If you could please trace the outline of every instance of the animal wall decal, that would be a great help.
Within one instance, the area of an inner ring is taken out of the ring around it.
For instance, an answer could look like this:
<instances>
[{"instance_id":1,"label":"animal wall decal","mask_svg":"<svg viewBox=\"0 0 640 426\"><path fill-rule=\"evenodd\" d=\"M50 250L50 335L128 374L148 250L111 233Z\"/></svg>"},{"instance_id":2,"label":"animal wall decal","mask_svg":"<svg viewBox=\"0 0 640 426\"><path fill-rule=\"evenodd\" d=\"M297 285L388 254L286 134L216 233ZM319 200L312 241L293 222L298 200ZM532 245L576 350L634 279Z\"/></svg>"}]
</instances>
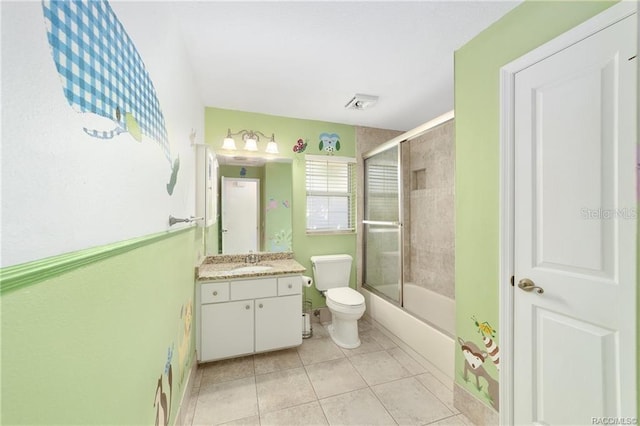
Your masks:
<instances>
[{"instance_id":1,"label":"animal wall decal","mask_svg":"<svg viewBox=\"0 0 640 426\"><path fill-rule=\"evenodd\" d=\"M167 426L169 423L171 409L172 393L172 368L170 363L169 365L167 373L167 381L169 388L169 397L163 389L163 375L161 374L158 380L155 392L153 405L156 410L155 426Z\"/></svg>"},{"instance_id":2,"label":"animal wall decal","mask_svg":"<svg viewBox=\"0 0 640 426\"><path fill-rule=\"evenodd\" d=\"M496 332L487 321L480 323L475 317L471 317L478 329L478 332L482 335L482 339L485 346L492 361L498 370L500 369L500 353L499 348L493 339L495 339Z\"/></svg>"},{"instance_id":3,"label":"animal wall decal","mask_svg":"<svg viewBox=\"0 0 640 426\"><path fill-rule=\"evenodd\" d=\"M172 404L173 378L173 369L172 362L174 358L174 344L172 343L167 349L166 359L163 374L160 375L155 390L153 406L156 412L155 426L168 426L170 417ZM191 299L181 305L178 326L178 333L179 345L177 349L178 356L177 365L177 384L179 390L182 387L187 373L190 360L192 322L193 320L193 302ZM165 377L169 395L167 395L164 379Z\"/></svg>"},{"instance_id":4,"label":"animal wall decal","mask_svg":"<svg viewBox=\"0 0 640 426\"><path fill-rule=\"evenodd\" d=\"M483 336L483 342L488 352L488 354L491 359L497 370L500 370L500 355L499 348L495 342L491 338L487 336Z\"/></svg>"},{"instance_id":5,"label":"animal wall decal","mask_svg":"<svg viewBox=\"0 0 640 426\"><path fill-rule=\"evenodd\" d=\"M288 200L281 200L279 205L278 200L277 200L273 198L269 198L269 200L266 205L265 210L267 212L277 209L280 205L286 209L290 208L290 201Z\"/></svg>"},{"instance_id":6,"label":"animal wall decal","mask_svg":"<svg viewBox=\"0 0 640 426\"><path fill-rule=\"evenodd\" d=\"M483 335L488 335L492 337L495 337L495 329L487 322L486 321L481 323L474 317L476 316L472 316L471 318L474 322L475 326L478 327L478 333L482 334Z\"/></svg>"},{"instance_id":7,"label":"animal wall decal","mask_svg":"<svg viewBox=\"0 0 640 426\"><path fill-rule=\"evenodd\" d=\"M483 390L479 378L483 377L486 382L487 386L485 391L491 405L497 410L499 410L499 383L489 375L483 365L488 354L480 349L477 345L470 341L466 341L459 337L458 339L464 358L464 367L463 378L466 382L470 382L469 371L475 376L475 386L478 391Z\"/></svg>"},{"instance_id":8,"label":"animal wall decal","mask_svg":"<svg viewBox=\"0 0 640 426\"><path fill-rule=\"evenodd\" d=\"M191 335L193 316L193 304L191 299L181 307L178 334L178 338L180 342L178 348L178 386L182 386L190 359L189 360L191 345Z\"/></svg>"},{"instance_id":9,"label":"animal wall decal","mask_svg":"<svg viewBox=\"0 0 640 426\"><path fill-rule=\"evenodd\" d=\"M270 198L269 201L266 206L265 210L268 212L272 210L277 209L278 205L278 203L276 199L272 198Z\"/></svg>"},{"instance_id":10,"label":"animal wall decal","mask_svg":"<svg viewBox=\"0 0 640 426\"><path fill-rule=\"evenodd\" d=\"M322 132L319 137L320 140L319 145L319 150L327 152L328 155L333 155L335 152L340 150L340 138L338 134L334 133L330 133Z\"/></svg>"},{"instance_id":11,"label":"animal wall decal","mask_svg":"<svg viewBox=\"0 0 640 426\"><path fill-rule=\"evenodd\" d=\"M147 139L155 142L163 152L169 164L170 178L165 187L169 195L173 194L180 165L179 157L172 161L164 118L152 81L137 50L109 4L106 0L79 0L59 1L43 0L42 4L48 40L66 99L70 105L82 117L84 133L92 137L104 140L111 139L125 132L139 142Z\"/></svg>"},{"instance_id":12,"label":"animal wall decal","mask_svg":"<svg viewBox=\"0 0 640 426\"><path fill-rule=\"evenodd\" d=\"M291 229L282 229L274 234L269 238L270 244L269 251L276 252L292 251L292 233Z\"/></svg>"}]
</instances>

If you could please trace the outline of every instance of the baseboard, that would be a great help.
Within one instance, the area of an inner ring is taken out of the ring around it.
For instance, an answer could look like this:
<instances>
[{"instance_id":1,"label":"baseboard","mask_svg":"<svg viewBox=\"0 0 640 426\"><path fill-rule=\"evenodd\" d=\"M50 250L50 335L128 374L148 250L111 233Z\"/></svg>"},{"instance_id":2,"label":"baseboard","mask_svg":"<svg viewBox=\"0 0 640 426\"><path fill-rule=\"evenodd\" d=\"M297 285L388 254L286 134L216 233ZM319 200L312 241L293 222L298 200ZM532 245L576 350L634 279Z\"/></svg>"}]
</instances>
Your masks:
<instances>
[{"instance_id":1,"label":"baseboard","mask_svg":"<svg viewBox=\"0 0 640 426\"><path fill-rule=\"evenodd\" d=\"M312 322L321 323L323 324L331 321L332 318L330 310L326 307L322 307L314 309L314 315L312 315Z\"/></svg>"},{"instance_id":2,"label":"baseboard","mask_svg":"<svg viewBox=\"0 0 640 426\"><path fill-rule=\"evenodd\" d=\"M192 384L196 376L198 365L195 350L193 353L191 367L183 390L181 399L175 419L174 426L187 426L191 425L191 421L187 419L192 400L195 396L192 391Z\"/></svg>"},{"instance_id":3,"label":"baseboard","mask_svg":"<svg viewBox=\"0 0 640 426\"><path fill-rule=\"evenodd\" d=\"M499 413L482 402L458 384L454 382L454 407L463 414L476 425L490 426L493 425L499 425Z\"/></svg>"}]
</instances>

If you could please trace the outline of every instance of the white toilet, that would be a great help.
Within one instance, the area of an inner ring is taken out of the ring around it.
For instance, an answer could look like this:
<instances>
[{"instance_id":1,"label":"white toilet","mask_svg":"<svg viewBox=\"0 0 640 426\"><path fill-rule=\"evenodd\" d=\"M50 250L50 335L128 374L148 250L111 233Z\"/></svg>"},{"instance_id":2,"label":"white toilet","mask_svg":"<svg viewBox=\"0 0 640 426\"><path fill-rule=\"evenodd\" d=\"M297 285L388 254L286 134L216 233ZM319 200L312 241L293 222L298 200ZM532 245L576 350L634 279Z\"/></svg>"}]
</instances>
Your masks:
<instances>
[{"instance_id":1,"label":"white toilet","mask_svg":"<svg viewBox=\"0 0 640 426\"><path fill-rule=\"evenodd\" d=\"M329 327L329 332L332 339L338 346L349 349L357 348L360 344L357 321L361 318L365 311L365 301L363 295L348 286L351 272L352 256L345 254L340 255L311 256L311 260L316 288L326 297L326 304L332 314L332 323Z\"/></svg>"}]
</instances>

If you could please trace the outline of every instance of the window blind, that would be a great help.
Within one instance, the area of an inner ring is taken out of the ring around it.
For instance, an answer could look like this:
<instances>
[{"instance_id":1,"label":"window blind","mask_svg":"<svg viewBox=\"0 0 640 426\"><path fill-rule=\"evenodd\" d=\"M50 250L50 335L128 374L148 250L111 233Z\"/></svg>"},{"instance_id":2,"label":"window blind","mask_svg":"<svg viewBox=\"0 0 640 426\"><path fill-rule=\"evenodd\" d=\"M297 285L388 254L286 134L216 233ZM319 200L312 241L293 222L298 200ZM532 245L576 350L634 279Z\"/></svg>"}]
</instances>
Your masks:
<instances>
[{"instance_id":1,"label":"window blind","mask_svg":"<svg viewBox=\"0 0 640 426\"><path fill-rule=\"evenodd\" d=\"M356 193L355 188L355 159L342 157L307 156L306 161L307 222L306 230L310 232L345 231L355 231L355 224Z\"/></svg>"},{"instance_id":2,"label":"window blind","mask_svg":"<svg viewBox=\"0 0 640 426\"><path fill-rule=\"evenodd\" d=\"M365 184L366 210L365 219L369 220L388 221L398 221L398 215L399 211L398 204L398 169L397 165L382 164L369 164L365 162Z\"/></svg>"}]
</instances>

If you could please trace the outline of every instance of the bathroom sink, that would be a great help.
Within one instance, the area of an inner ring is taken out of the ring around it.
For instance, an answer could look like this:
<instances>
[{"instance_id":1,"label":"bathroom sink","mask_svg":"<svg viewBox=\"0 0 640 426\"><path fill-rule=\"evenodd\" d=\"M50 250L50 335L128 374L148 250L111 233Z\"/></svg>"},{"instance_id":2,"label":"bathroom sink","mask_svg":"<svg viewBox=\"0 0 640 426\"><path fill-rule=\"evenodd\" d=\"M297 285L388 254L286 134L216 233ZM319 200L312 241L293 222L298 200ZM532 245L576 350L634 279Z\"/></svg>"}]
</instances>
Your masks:
<instances>
[{"instance_id":1,"label":"bathroom sink","mask_svg":"<svg viewBox=\"0 0 640 426\"><path fill-rule=\"evenodd\" d=\"M235 268L231 271L230 272L234 274L249 273L264 272L273 269L273 267L268 265L252 265L250 266L244 266Z\"/></svg>"}]
</instances>

